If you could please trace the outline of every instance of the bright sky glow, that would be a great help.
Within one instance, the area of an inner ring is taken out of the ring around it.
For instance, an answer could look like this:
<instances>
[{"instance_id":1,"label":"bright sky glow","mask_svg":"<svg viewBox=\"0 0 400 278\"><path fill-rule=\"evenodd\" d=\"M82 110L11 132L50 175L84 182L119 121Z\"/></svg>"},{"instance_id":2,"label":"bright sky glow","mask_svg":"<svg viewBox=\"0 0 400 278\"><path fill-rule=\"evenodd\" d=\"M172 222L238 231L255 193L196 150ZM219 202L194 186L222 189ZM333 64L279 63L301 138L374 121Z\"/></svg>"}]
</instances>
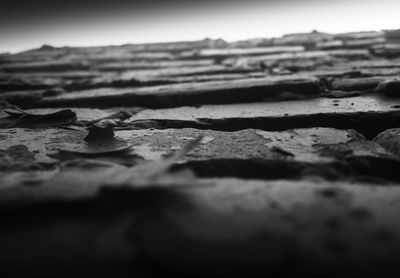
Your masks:
<instances>
[{"instance_id":1,"label":"bright sky glow","mask_svg":"<svg viewBox=\"0 0 400 278\"><path fill-rule=\"evenodd\" d=\"M199 8L187 10L169 11L155 11L150 15L132 15L129 10L109 17L100 16L95 18L50 24L45 26L22 26L17 30L9 34L1 35L0 42L0 52L15 52L37 47L47 43L56 46L73 46L114 45L130 43L155 42L185 40L195 40L207 37L214 38L222 38L229 41L260 37L270 37L279 36L287 33L308 32L314 29L323 32L337 33L353 31L360 31L390 29L400 29L400 20L399 16L400 0L387 0L375 1L371 0L347 1L339 0L337 1L305 4L301 2L288 5L258 3L250 5L243 4L231 7Z\"/></svg>"}]
</instances>

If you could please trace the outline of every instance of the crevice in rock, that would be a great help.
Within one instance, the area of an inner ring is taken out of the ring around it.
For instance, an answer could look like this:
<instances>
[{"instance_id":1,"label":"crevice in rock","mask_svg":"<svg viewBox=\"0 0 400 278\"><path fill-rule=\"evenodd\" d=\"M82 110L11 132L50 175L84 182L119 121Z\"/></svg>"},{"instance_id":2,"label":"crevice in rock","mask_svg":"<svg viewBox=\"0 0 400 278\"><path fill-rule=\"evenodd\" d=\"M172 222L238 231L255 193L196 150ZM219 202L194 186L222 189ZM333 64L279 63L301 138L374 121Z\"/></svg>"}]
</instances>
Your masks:
<instances>
[{"instance_id":1,"label":"crevice in rock","mask_svg":"<svg viewBox=\"0 0 400 278\"><path fill-rule=\"evenodd\" d=\"M276 180L281 179L297 180L309 176L319 177L328 180L346 180L370 182L380 184L384 184L390 182L396 182L400 181L400 160L388 158L370 157L365 156L361 157L356 157L350 156L342 161L338 161L326 163L313 163L288 160L239 159L218 159L190 161L180 164L174 165L173 170L179 170L184 168L188 168L192 170L200 177L234 177L246 179Z\"/></svg>"},{"instance_id":2,"label":"crevice in rock","mask_svg":"<svg viewBox=\"0 0 400 278\"><path fill-rule=\"evenodd\" d=\"M268 131L282 131L290 129L302 128L325 127L341 129L353 129L364 135L366 139L371 139L383 131L392 128L400 127L400 111L389 111L387 112L366 112L344 113L330 113L322 114L322 113L307 115L300 115L277 117L234 118L225 118L219 119L205 118L194 120L174 120L154 119L133 121L130 125L131 128L139 128L137 129L148 128L164 129L173 128L188 128L207 129L225 131L235 131L252 128Z\"/></svg>"}]
</instances>

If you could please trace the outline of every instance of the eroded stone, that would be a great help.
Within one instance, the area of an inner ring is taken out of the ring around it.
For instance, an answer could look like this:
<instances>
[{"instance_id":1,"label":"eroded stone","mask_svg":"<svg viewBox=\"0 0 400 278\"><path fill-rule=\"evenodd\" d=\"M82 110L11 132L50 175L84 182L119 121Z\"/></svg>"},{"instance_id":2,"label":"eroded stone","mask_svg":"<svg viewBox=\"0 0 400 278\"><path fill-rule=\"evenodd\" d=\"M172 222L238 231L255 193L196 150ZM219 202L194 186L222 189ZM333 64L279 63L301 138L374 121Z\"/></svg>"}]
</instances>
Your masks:
<instances>
[{"instance_id":1,"label":"eroded stone","mask_svg":"<svg viewBox=\"0 0 400 278\"><path fill-rule=\"evenodd\" d=\"M371 90L375 89L381 81L385 80L381 78L352 78L350 79L339 79L332 82L331 87L334 90L350 91Z\"/></svg>"},{"instance_id":2,"label":"eroded stone","mask_svg":"<svg viewBox=\"0 0 400 278\"><path fill-rule=\"evenodd\" d=\"M390 129L383 132L377 135L373 140L388 150L396 154L396 155L400 155L400 129L396 128L394 129Z\"/></svg>"},{"instance_id":3,"label":"eroded stone","mask_svg":"<svg viewBox=\"0 0 400 278\"><path fill-rule=\"evenodd\" d=\"M380 82L378 86L376 87L375 92L377 93L391 97L400 97L400 80L396 79L392 80L388 80Z\"/></svg>"},{"instance_id":4,"label":"eroded stone","mask_svg":"<svg viewBox=\"0 0 400 278\"><path fill-rule=\"evenodd\" d=\"M249 129L235 132L227 132L208 130L185 129L147 130L134 130L116 131L114 139L93 141L88 142L84 140L86 133L78 131L66 130L47 130L43 131L15 130L5 130L3 136L6 147L11 147L17 144L24 145L28 151L36 153L35 163L58 163L79 158L88 158L100 161L107 161L123 165L132 166L144 159L151 161L162 159L182 149L187 143L196 138L202 137L199 146L182 157L175 169L191 169L200 176L230 176L267 179L296 178L309 175L320 176L330 179L341 179L351 176L355 178L366 177L383 180L399 180L398 174L395 169L400 162L393 155L377 144L365 140L362 135L354 131L339 130L327 128L312 128L273 132ZM11 131L17 136L9 135Z\"/></svg>"},{"instance_id":5,"label":"eroded stone","mask_svg":"<svg viewBox=\"0 0 400 278\"><path fill-rule=\"evenodd\" d=\"M115 139L125 143L121 145L133 145L134 152L149 160L158 159L180 149L187 142L203 135L200 147L188 154L188 159L253 159L272 159L287 158L273 151L273 147L278 147L292 153L296 160L312 162L325 160L318 155L317 145L331 145L349 142L351 140L362 140L362 136L356 132L324 128L311 128L277 132L270 132L251 129L233 132L227 132L208 130L184 129L149 130L127 130L115 131ZM48 152L59 148L83 151L90 144L84 140L87 133L82 131L56 129L40 130L18 129L8 129L0 132L3 142L5 149L17 144L26 146L32 152L38 152L38 159L41 161L46 158ZM379 148L374 151L379 151Z\"/></svg>"},{"instance_id":6,"label":"eroded stone","mask_svg":"<svg viewBox=\"0 0 400 278\"><path fill-rule=\"evenodd\" d=\"M397 127L400 113L394 101L374 96L361 96L342 99L334 99L320 98L308 100L285 101L275 102L222 105L207 105L199 107L183 107L170 109L144 110L136 114L129 120L134 128L175 128L190 127L232 131L249 128L255 128L270 131L281 131L294 128L327 127L346 129L355 129L367 137L372 138L385 129Z\"/></svg>"},{"instance_id":7,"label":"eroded stone","mask_svg":"<svg viewBox=\"0 0 400 278\"><path fill-rule=\"evenodd\" d=\"M284 94L292 94L295 99L319 95L322 91L317 79L309 78L292 77L265 78L249 79L226 82L210 82L186 84L181 84L133 89L103 89L80 91L50 98L45 98L37 105L46 107L59 106L85 107L92 106L133 106L156 107L173 107L187 105L195 105L211 103L229 103L242 102L261 101L265 99L274 99L278 98Z\"/></svg>"}]
</instances>

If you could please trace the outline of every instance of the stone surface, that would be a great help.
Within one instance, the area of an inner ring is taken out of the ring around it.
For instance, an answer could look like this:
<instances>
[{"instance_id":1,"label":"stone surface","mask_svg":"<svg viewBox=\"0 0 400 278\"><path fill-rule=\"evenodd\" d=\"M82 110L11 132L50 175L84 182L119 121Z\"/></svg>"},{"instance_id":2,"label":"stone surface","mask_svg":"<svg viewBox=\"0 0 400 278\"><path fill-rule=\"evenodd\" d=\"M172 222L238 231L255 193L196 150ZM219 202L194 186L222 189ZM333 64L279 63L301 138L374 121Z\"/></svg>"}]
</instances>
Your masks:
<instances>
[{"instance_id":1,"label":"stone surface","mask_svg":"<svg viewBox=\"0 0 400 278\"><path fill-rule=\"evenodd\" d=\"M355 131L338 130L327 128L317 128L290 130L281 132L272 132L250 129L233 132L227 132L184 128L183 129L147 130L127 130L115 131L115 138L130 144L134 152L147 160L159 159L179 149L187 142L201 135L204 136L198 149L188 154L187 159L197 159L201 160L208 159L281 159L288 158L305 162L328 161L332 158L322 156L319 152L319 146L343 144L353 141L364 141L363 136ZM47 152L59 149L84 150L88 144L84 139L88 132L83 130L47 129L31 130L33 129L2 129L0 133L3 148L9 148L15 145L25 145L30 152L35 153L37 161L42 162L48 161ZM383 150L378 148L370 151L371 156L379 153L386 154Z\"/></svg>"},{"instance_id":2,"label":"stone surface","mask_svg":"<svg viewBox=\"0 0 400 278\"><path fill-rule=\"evenodd\" d=\"M335 34L317 32L289 34L278 38L261 38L230 42L223 39L93 47L55 47L48 45L19 53L0 55L0 277L71 277L79 275L89 277L226 277L346 277L399 277L398 267L400 228L398 217L399 205L400 160L399 153L400 104L397 95L400 70L399 29Z\"/></svg>"},{"instance_id":3,"label":"stone surface","mask_svg":"<svg viewBox=\"0 0 400 278\"><path fill-rule=\"evenodd\" d=\"M398 44L386 44L384 45L379 45L372 48L371 51L374 55L384 57L390 58L399 57L400 55L400 48Z\"/></svg>"},{"instance_id":4,"label":"stone surface","mask_svg":"<svg viewBox=\"0 0 400 278\"><path fill-rule=\"evenodd\" d=\"M380 82L378 86L376 87L375 92L377 93L391 97L395 97L399 98L400 96L400 80L396 79L394 80L388 80Z\"/></svg>"},{"instance_id":5,"label":"stone surface","mask_svg":"<svg viewBox=\"0 0 400 278\"><path fill-rule=\"evenodd\" d=\"M256 55L270 54L281 53L300 52L304 50L304 46L287 46L283 47L277 46L275 47L268 47L246 48L241 48L219 49L207 49L199 51L194 55L204 57L222 57L220 56L226 57L233 56Z\"/></svg>"},{"instance_id":6,"label":"stone surface","mask_svg":"<svg viewBox=\"0 0 400 278\"><path fill-rule=\"evenodd\" d=\"M68 130L32 130L12 129L1 132L5 154L17 146L24 147L26 153L30 155L30 163L57 165L76 159L95 159L130 166L145 160L150 161L162 159L181 149L191 140L203 136L199 146L185 155L177 166L176 169L190 169L200 176L212 177L219 176L230 176L248 178L273 179L288 178L292 179L310 175L323 177L327 179L361 178L379 179L383 181L400 181L400 177L395 169L400 165L400 160L379 145L365 140L362 135L354 131L337 130L328 128L312 128L273 132L248 129L235 132L227 132L191 129L139 130L116 131L114 138L87 141L87 132ZM16 172L26 171L15 161L6 160L5 156L3 165L13 166ZM6 187L13 175L4 174L0 180Z\"/></svg>"},{"instance_id":7,"label":"stone surface","mask_svg":"<svg viewBox=\"0 0 400 278\"><path fill-rule=\"evenodd\" d=\"M400 155L400 129L396 128L398 129L392 129L386 130L375 137L374 140L376 142L390 151L397 155Z\"/></svg>"},{"instance_id":8,"label":"stone surface","mask_svg":"<svg viewBox=\"0 0 400 278\"><path fill-rule=\"evenodd\" d=\"M287 101L268 103L235 104L229 105L209 105L198 107L184 107L169 109L145 110L135 115L129 120L133 127L139 128L144 127L165 128L188 127L228 130L237 130L249 127L272 131L277 131L296 128L313 127L326 127L354 129L369 138L376 136L380 132L389 128L397 127L400 114L396 101L374 96L364 96L362 97L353 97L342 99L327 99L323 98L307 100Z\"/></svg>"},{"instance_id":9,"label":"stone surface","mask_svg":"<svg viewBox=\"0 0 400 278\"><path fill-rule=\"evenodd\" d=\"M384 80L385 79L377 78L354 78L350 79L344 79L336 80L331 84L331 88L334 90L354 91L363 90L372 90L376 88L380 82Z\"/></svg>"},{"instance_id":10,"label":"stone surface","mask_svg":"<svg viewBox=\"0 0 400 278\"><path fill-rule=\"evenodd\" d=\"M80 91L59 96L45 98L37 104L40 106L87 106L118 106L125 105L151 107L170 107L186 105L195 105L213 103L221 103L244 102L261 101L265 99L276 99L288 95L293 98L301 98L318 95L323 92L317 80L311 78L287 77L280 77L278 78L254 79L249 79L234 81L207 82L203 83L170 85L135 89L101 89L85 91Z\"/></svg>"}]
</instances>

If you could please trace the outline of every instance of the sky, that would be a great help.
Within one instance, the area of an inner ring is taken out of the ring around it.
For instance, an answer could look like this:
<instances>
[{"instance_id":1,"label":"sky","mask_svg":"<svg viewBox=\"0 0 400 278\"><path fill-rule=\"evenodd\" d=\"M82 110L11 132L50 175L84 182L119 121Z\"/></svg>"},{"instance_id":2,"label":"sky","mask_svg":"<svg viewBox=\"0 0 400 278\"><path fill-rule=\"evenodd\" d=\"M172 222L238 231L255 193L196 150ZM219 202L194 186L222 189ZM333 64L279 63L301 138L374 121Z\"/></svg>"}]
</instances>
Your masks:
<instances>
[{"instance_id":1,"label":"sky","mask_svg":"<svg viewBox=\"0 0 400 278\"><path fill-rule=\"evenodd\" d=\"M394 29L400 28L400 0L247 0L148 0L144 1L112 0L0 0L0 52L16 52L39 47L44 44L56 46L80 46L115 45L133 43L196 40L206 38L222 38L228 41L265 37L274 37L289 33L317 31L336 33L355 31Z\"/></svg>"}]
</instances>

